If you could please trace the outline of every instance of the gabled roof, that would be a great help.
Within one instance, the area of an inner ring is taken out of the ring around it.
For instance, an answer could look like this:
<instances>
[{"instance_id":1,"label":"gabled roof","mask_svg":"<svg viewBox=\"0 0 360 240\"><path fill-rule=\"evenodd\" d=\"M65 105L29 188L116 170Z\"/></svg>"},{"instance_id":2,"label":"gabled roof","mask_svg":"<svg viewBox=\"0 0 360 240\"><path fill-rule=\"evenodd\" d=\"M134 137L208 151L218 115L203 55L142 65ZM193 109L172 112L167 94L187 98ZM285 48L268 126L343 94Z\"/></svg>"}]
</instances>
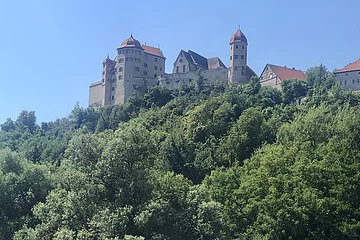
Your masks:
<instances>
[{"instance_id":1,"label":"gabled roof","mask_svg":"<svg viewBox=\"0 0 360 240\"><path fill-rule=\"evenodd\" d=\"M196 64L196 65L200 65L202 68L206 69L208 68L208 64L207 59L199 54L197 54L197 53L190 50L189 49L188 53L191 57L192 58L192 62Z\"/></svg>"},{"instance_id":2,"label":"gabled roof","mask_svg":"<svg viewBox=\"0 0 360 240\"><path fill-rule=\"evenodd\" d=\"M269 66L276 76L280 78L280 80L296 79L301 80L306 80L307 78L306 74L300 70L297 70L293 68L282 67L280 66L269 64L267 64L264 69L261 75L263 74L263 73Z\"/></svg>"},{"instance_id":3,"label":"gabled roof","mask_svg":"<svg viewBox=\"0 0 360 240\"><path fill-rule=\"evenodd\" d=\"M248 65L247 67L247 72L246 70L247 75L247 79L249 79L254 76L258 76L257 75Z\"/></svg>"},{"instance_id":4,"label":"gabled roof","mask_svg":"<svg viewBox=\"0 0 360 240\"><path fill-rule=\"evenodd\" d=\"M220 57L214 57L212 58L208 58L207 60L208 64L208 68L206 69L213 70L220 68L226 68L226 67L223 62L218 58Z\"/></svg>"},{"instance_id":5,"label":"gabled roof","mask_svg":"<svg viewBox=\"0 0 360 240\"><path fill-rule=\"evenodd\" d=\"M336 71L336 73L348 72L352 71L356 71L360 70L360 59L359 59L354 62L350 64L344 68Z\"/></svg>"},{"instance_id":6,"label":"gabled roof","mask_svg":"<svg viewBox=\"0 0 360 240\"><path fill-rule=\"evenodd\" d=\"M150 46L142 45L142 49L143 48L145 53L146 53L160 57L165 59L165 57L162 52L159 48L152 47Z\"/></svg>"}]
</instances>

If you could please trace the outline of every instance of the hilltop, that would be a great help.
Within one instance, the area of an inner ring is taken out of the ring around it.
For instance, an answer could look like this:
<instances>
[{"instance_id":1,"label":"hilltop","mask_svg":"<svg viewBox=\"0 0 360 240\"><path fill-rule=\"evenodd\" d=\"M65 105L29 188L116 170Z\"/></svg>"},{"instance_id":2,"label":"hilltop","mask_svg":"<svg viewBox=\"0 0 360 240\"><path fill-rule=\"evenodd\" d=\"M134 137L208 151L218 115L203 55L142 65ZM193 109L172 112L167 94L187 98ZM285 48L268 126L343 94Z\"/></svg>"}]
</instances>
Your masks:
<instances>
[{"instance_id":1,"label":"hilltop","mask_svg":"<svg viewBox=\"0 0 360 240\"><path fill-rule=\"evenodd\" d=\"M220 84L209 86L197 81L174 90L153 86L142 98L131 98L123 105L106 106L97 110L75 106L69 117L37 125L35 111L23 111L16 120L9 119L0 126L0 239L152 239L288 239L359 239L359 171L360 115L358 111L360 99L357 94L343 90L334 80L333 73L323 72L324 66L307 70L307 81L289 80L282 82L282 92L275 89L261 86L258 78L252 77L247 85Z\"/></svg>"}]
</instances>

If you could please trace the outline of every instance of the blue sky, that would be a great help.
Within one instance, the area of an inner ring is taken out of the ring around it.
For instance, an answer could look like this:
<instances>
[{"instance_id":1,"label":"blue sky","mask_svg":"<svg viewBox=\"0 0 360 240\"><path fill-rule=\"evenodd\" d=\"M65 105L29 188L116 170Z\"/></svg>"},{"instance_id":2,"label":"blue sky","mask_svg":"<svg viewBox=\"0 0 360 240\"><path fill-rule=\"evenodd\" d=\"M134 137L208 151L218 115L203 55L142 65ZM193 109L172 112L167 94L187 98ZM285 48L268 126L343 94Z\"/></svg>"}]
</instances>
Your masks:
<instances>
[{"instance_id":1,"label":"blue sky","mask_svg":"<svg viewBox=\"0 0 360 240\"><path fill-rule=\"evenodd\" d=\"M181 49L195 51L206 57L218 56L228 66L229 39L240 25L248 40L248 64L259 75L266 63L270 63L305 70L312 66L324 64L331 70L342 67L360 57L360 46L359 15L360 1L356 0L299 1L283 0L258 0L200 1L190 0L174 1L162 0L132 1L110 0L105 1L79 0L63 0L59 1L47 0L0 0L0 124L8 117L16 119L21 110L35 110L38 122L49 121L68 116L77 101L86 108L88 100L88 85L101 79L102 61L108 52L114 58L117 46L132 33L142 43L160 47L166 57L166 71L171 72L173 62Z\"/></svg>"}]
</instances>

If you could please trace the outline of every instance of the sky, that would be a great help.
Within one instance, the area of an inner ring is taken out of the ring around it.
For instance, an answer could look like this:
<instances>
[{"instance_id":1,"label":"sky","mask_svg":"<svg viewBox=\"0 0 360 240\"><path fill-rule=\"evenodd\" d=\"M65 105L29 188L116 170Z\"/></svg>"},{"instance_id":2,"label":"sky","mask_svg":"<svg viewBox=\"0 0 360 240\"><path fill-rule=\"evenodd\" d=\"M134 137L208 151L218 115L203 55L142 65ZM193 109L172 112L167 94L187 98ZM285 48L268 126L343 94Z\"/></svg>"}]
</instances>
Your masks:
<instances>
[{"instance_id":1,"label":"sky","mask_svg":"<svg viewBox=\"0 0 360 240\"><path fill-rule=\"evenodd\" d=\"M329 0L325 1L307 0L298 1L290 0L239 0L207 1L185 0L179 1L159 0L133 1L111 0L60 0L0 0L0 124L8 118L15 120L22 110L35 111L38 123L68 116L78 101L81 107L87 107L90 83L101 80L102 62L108 53L114 59L118 46L132 34L141 43L161 48L166 58L166 72L172 72L172 65L181 49L194 51L208 58L218 56L227 66L229 62L229 40L239 26L248 39L248 64L259 76L267 63L304 70L322 63L330 70L339 69L360 58L360 27L359 0Z\"/></svg>"}]
</instances>

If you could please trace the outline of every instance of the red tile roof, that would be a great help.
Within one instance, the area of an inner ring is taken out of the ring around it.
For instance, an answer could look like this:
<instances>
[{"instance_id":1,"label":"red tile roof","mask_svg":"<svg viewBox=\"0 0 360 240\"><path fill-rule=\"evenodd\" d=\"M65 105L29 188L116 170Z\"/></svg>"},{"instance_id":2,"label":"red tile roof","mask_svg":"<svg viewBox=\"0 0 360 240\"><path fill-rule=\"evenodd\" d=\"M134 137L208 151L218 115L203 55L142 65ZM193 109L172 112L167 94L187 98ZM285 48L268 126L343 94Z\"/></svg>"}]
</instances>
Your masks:
<instances>
[{"instance_id":1,"label":"red tile roof","mask_svg":"<svg viewBox=\"0 0 360 240\"><path fill-rule=\"evenodd\" d=\"M336 73L348 72L352 71L356 71L360 70L360 59L359 59L354 62L350 64L344 68L336 71Z\"/></svg>"},{"instance_id":2,"label":"red tile roof","mask_svg":"<svg viewBox=\"0 0 360 240\"><path fill-rule=\"evenodd\" d=\"M159 48L152 47L150 46L142 45L142 47L146 53L150 54L163 58L165 58L162 52Z\"/></svg>"},{"instance_id":3,"label":"red tile roof","mask_svg":"<svg viewBox=\"0 0 360 240\"><path fill-rule=\"evenodd\" d=\"M269 64L268 65L277 76L282 80L295 79L302 80L306 80L307 78L306 74L300 70L278 66Z\"/></svg>"},{"instance_id":4,"label":"red tile roof","mask_svg":"<svg viewBox=\"0 0 360 240\"><path fill-rule=\"evenodd\" d=\"M130 38L127 39L123 41L120 47L121 48L128 47L132 47L141 48L141 45L139 41L134 38L133 39L132 33L130 37Z\"/></svg>"}]
</instances>

